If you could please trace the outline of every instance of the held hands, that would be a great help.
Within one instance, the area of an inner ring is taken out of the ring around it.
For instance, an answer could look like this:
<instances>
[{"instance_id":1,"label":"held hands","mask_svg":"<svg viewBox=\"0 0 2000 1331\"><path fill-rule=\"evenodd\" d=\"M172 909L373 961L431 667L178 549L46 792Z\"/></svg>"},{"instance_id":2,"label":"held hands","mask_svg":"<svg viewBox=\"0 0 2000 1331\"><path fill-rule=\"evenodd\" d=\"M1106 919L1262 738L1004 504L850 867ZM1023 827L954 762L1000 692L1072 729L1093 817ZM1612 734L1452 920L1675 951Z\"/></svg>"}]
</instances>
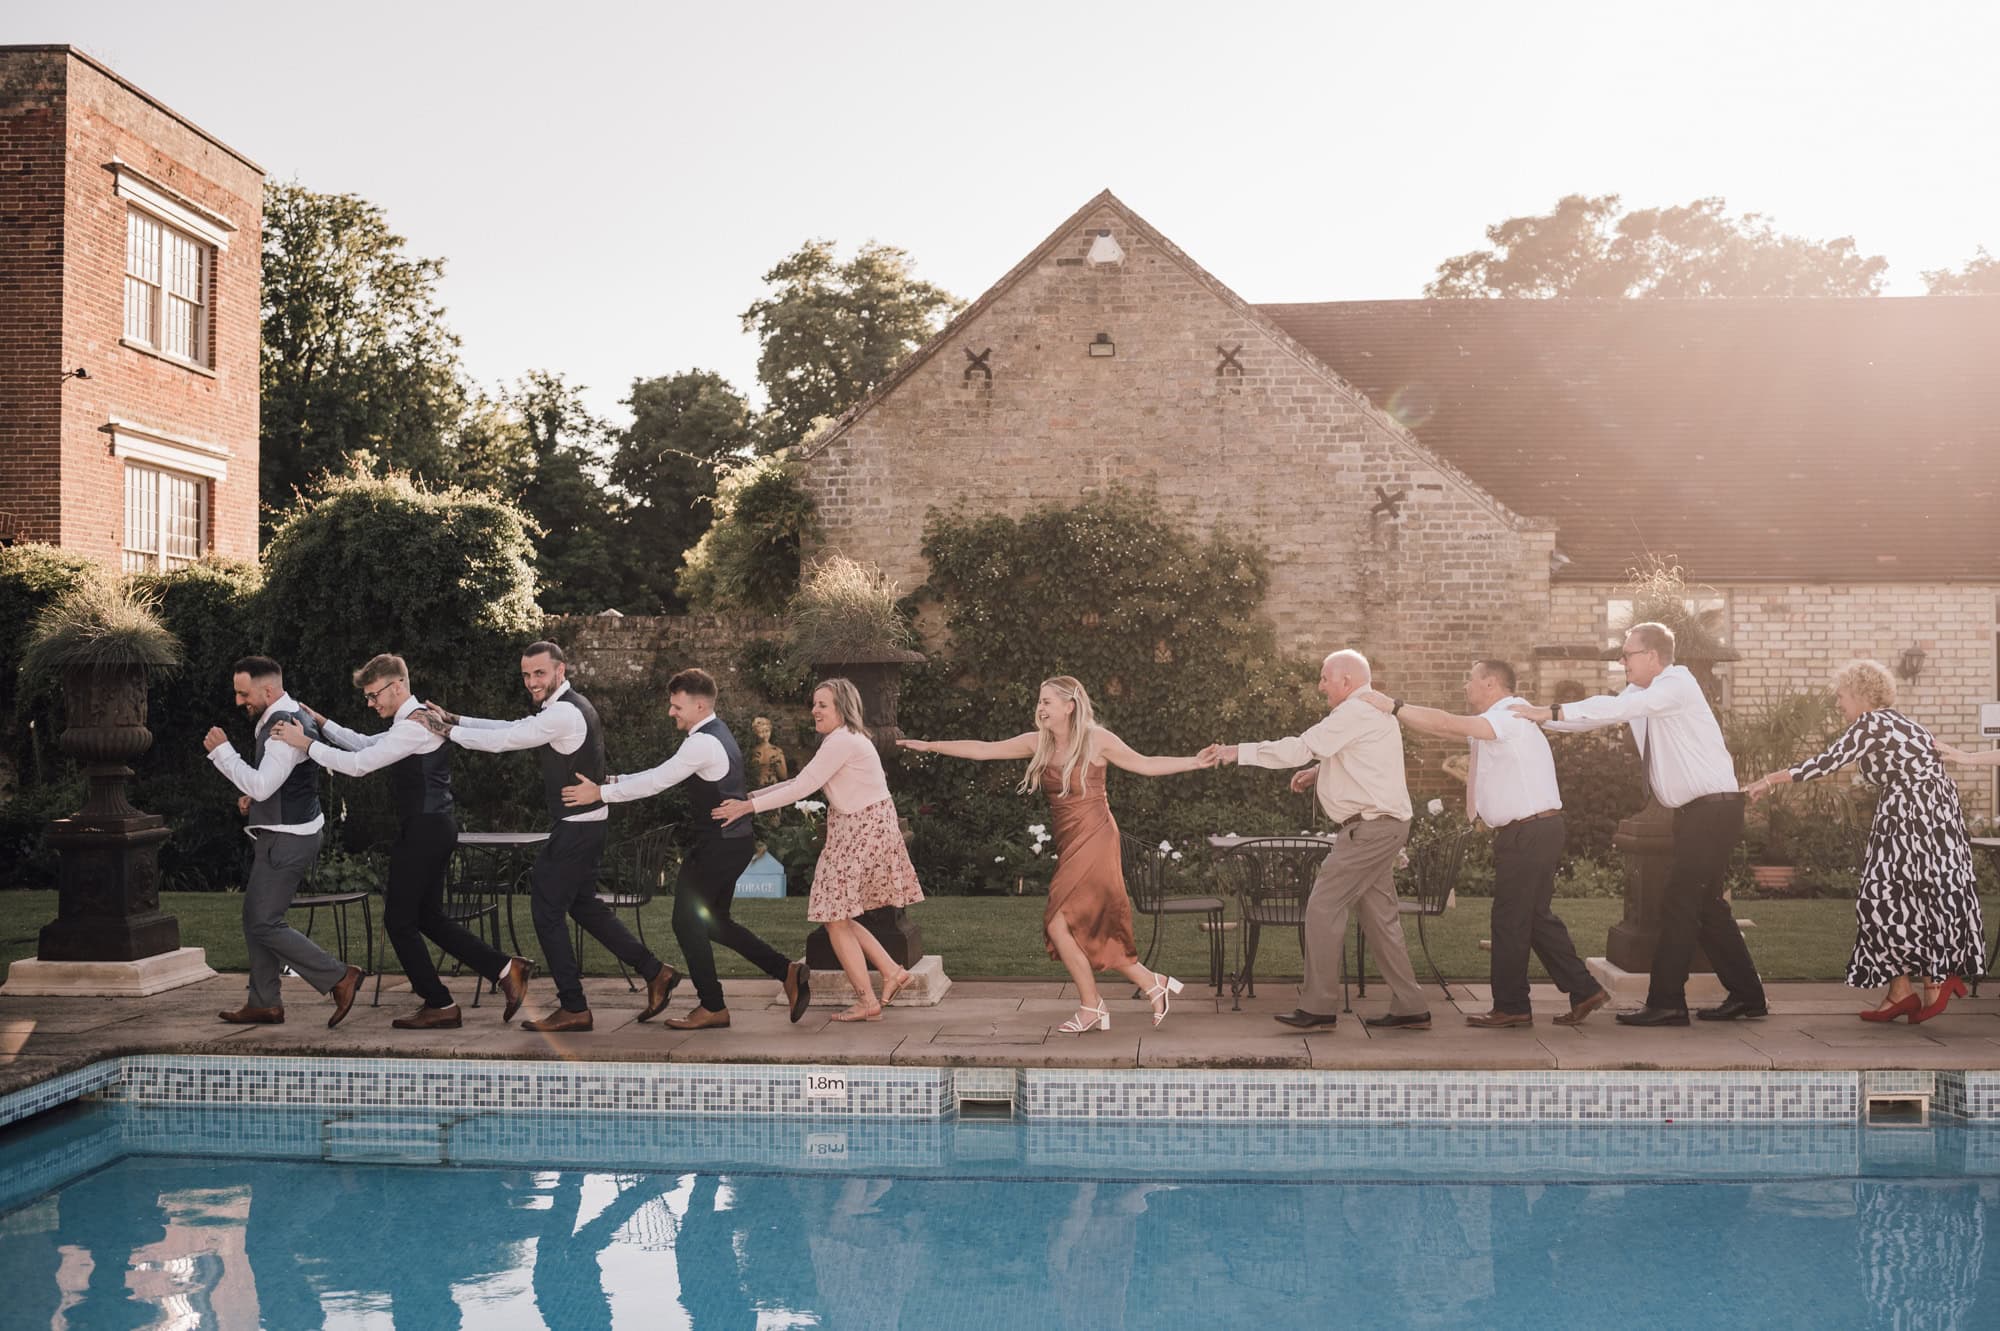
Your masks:
<instances>
[{"instance_id":1,"label":"held hands","mask_svg":"<svg viewBox=\"0 0 2000 1331\"><path fill-rule=\"evenodd\" d=\"M601 786L580 774L576 774L577 784L565 787L562 792L562 799L566 806L574 807L597 803L601 798Z\"/></svg>"},{"instance_id":2,"label":"held hands","mask_svg":"<svg viewBox=\"0 0 2000 1331\"><path fill-rule=\"evenodd\" d=\"M1749 803L1753 805L1769 791L1769 785L1765 780L1760 779L1744 786L1741 791L1747 798Z\"/></svg>"},{"instance_id":3,"label":"held hands","mask_svg":"<svg viewBox=\"0 0 2000 1331\"><path fill-rule=\"evenodd\" d=\"M1298 770L1290 779L1289 788L1295 794L1314 788L1320 768L1318 763Z\"/></svg>"},{"instance_id":4,"label":"held hands","mask_svg":"<svg viewBox=\"0 0 2000 1331\"><path fill-rule=\"evenodd\" d=\"M1197 756L1203 766L1227 765L1236 763L1238 746L1232 745L1211 744L1200 751Z\"/></svg>"},{"instance_id":5,"label":"held hands","mask_svg":"<svg viewBox=\"0 0 2000 1331\"><path fill-rule=\"evenodd\" d=\"M229 742L226 734L220 727L211 727L206 733L202 742L205 751L210 753Z\"/></svg>"},{"instance_id":6,"label":"held hands","mask_svg":"<svg viewBox=\"0 0 2000 1331\"><path fill-rule=\"evenodd\" d=\"M311 740L307 738L301 725L295 721L283 720L274 723L269 736L304 752L310 748Z\"/></svg>"},{"instance_id":7,"label":"held hands","mask_svg":"<svg viewBox=\"0 0 2000 1331\"><path fill-rule=\"evenodd\" d=\"M1386 713L1392 711L1395 702L1388 694L1372 688L1359 691L1356 696L1377 710Z\"/></svg>"},{"instance_id":8,"label":"held hands","mask_svg":"<svg viewBox=\"0 0 2000 1331\"><path fill-rule=\"evenodd\" d=\"M746 799L732 799L723 801L712 810L711 817L719 823L727 824L752 815L755 811L752 802Z\"/></svg>"}]
</instances>

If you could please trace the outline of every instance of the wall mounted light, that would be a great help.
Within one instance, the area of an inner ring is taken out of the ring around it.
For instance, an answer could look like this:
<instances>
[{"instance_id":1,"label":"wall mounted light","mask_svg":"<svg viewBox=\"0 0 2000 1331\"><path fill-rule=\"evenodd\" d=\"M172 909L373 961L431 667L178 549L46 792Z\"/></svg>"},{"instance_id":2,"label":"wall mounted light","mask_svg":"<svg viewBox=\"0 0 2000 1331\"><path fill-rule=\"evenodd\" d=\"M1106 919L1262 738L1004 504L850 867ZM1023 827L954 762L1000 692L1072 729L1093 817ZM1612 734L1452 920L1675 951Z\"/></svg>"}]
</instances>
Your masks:
<instances>
[{"instance_id":1,"label":"wall mounted light","mask_svg":"<svg viewBox=\"0 0 2000 1331\"><path fill-rule=\"evenodd\" d=\"M1094 267L1121 265L1126 254L1112 236L1109 229L1098 229L1086 256L1087 263Z\"/></svg>"},{"instance_id":2,"label":"wall mounted light","mask_svg":"<svg viewBox=\"0 0 2000 1331\"><path fill-rule=\"evenodd\" d=\"M88 380L91 376L86 368L80 366L62 374L58 383L64 382L71 378L76 378L80 380Z\"/></svg>"},{"instance_id":3,"label":"wall mounted light","mask_svg":"<svg viewBox=\"0 0 2000 1331\"><path fill-rule=\"evenodd\" d=\"M1913 682L1917 680L1924 666L1927 654L1922 647L1914 644L1902 652L1895 670L1897 676L1907 682Z\"/></svg>"},{"instance_id":4,"label":"wall mounted light","mask_svg":"<svg viewBox=\"0 0 2000 1331\"><path fill-rule=\"evenodd\" d=\"M1108 333L1100 332L1092 343L1087 346L1088 355L1092 357L1115 357L1115 345Z\"/></svg>"}]
</instances>

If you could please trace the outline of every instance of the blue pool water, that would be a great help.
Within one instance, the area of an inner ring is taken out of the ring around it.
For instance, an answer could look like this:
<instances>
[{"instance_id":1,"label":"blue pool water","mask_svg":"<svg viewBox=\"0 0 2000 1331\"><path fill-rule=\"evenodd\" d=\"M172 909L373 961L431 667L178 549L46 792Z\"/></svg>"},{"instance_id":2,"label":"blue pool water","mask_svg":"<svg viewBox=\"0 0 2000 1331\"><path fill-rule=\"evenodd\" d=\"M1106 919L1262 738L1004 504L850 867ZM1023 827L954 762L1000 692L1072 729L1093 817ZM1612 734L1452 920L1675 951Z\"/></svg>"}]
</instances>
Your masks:
<instances>
[{"instance_id":1,"label":"blue pool water","mask_svg":"<svg viewBox=\"0 0 2000 1331\"><path fill-rule=\"evenodd\" d=\"M1423 1127L726 1121L605 1116L424 1115L87 1105L0 1134L0 1327L365 1329L696 1328L1674 1327L1989 1328L2000 1326L2000 1130L1958 1127L1528 1125Z\"/></svg>"}]
</instances>

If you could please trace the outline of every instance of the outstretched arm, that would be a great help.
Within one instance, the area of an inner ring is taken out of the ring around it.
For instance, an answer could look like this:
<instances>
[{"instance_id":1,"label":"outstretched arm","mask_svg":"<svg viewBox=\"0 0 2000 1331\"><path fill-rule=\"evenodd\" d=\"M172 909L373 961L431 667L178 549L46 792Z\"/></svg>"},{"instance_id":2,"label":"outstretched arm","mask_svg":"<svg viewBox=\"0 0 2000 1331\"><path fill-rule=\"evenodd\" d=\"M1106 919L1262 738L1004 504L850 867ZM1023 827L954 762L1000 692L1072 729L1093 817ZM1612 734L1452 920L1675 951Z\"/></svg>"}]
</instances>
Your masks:
<instances>
[{"instance_id":1,"label":"outstretched arm","mask_svg":"<svg viewBox=\"0 0 2000 1331\"><path fill-rule=\"evenodd\" d=\"M1975 753L1961 749L1956 746L1941 741L1936 743L1937 752L1942 759L1955 765L1964 766L2000 766L2000 749Z\"/></svg>"},{"instance_id":2,"label":"outstretched arm","mask_svg":"<svg viewBox=\"0 0 2000 1331\"><path fill-rule=\"evenodd\" d=\"M1149 756L1140 754L1112 732L1102 727L1097 727L1095 736L1097 751L1108 762L1124 770L1147 776L1162 776L1178 774L1216 765L1220 755L1208 753L1187 757Z\"/></svg>"},{"instance_id":3,"label":"outstretched arm","mask_svg":"<svg viewBox=\"0 0 2000 1331\"><path fill-rule=\"evenodd\" d=\"M944 756L981 761L1032 758L1037 740L1036 732L1029 731L1007 740L994 742L970 740L950 741L931 741L904 739L897 741L899 747L922 753L936 753Z\"/></svg>"},{"instance_id":4,"label":"outstretched arm","mask_svg":"<svg viewBox=\"0 0 2000 1331\"><path fill-rule=\"evenodd\" d=\"M1461 715L1437 709L1405 703L1398 709L1395 699L1380 691L1369 689L1359 694L1363 701L1383 712L1393 714L1405 727L1422 733L1441 737L1492 740L1496 738L1492 723L1483 715Z\"/></svg>"}]
</instances>

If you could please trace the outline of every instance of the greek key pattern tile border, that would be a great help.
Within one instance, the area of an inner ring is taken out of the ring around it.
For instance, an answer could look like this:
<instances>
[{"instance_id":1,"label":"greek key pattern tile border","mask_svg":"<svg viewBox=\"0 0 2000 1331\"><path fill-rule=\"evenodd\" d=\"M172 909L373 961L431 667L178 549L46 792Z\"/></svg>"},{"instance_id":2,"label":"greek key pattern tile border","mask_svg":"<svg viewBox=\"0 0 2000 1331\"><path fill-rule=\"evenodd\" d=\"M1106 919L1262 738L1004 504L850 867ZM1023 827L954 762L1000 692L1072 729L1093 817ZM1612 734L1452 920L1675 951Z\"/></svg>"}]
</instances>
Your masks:
<instances>
[{"instance_id":1,"label":"greek key pattern tile border","mask_svg":"<svg viewBox=\"0 0 2000 1331\"><path fill-rule=\"evenodd\" d=\"M324 1109L790 1117L808 1120L855 1118L931 1120L953 1116L958 1095L1011 1091L1018 1116L1039 1121L1274 1123L1622 1122L1789 1123L1854 1121L1868 1093L1933 1091L1933 1113L1970 1122L2000 1123L2000 1071L1918 1073L1653 1071L1506 1071L1484 1072L1143 1069L967 1069L858 1066L494 1062L446 1060L138 1055L98 1063L0 1097L0 1126L86 1096L159 1105L243 1104Z\"/></svg>"},{"instance_id":2,"label":"greek key pattern tile border","mask_svg":"<svg viewBox=\"0 0 2000 1331\"><path fill-rule=\"evenodd\" d=\"M106 1097L150 1104L233 1104L330 1108L685 1115L768 1115L807 1118L940 1118L952 1110L948 1074L944 1069L801 1065L697 1065L610 1063L508 1063L461 1060L264 1058L139 1055L124 1058L124 1076Z\"/></svg>"}]
</instances>

